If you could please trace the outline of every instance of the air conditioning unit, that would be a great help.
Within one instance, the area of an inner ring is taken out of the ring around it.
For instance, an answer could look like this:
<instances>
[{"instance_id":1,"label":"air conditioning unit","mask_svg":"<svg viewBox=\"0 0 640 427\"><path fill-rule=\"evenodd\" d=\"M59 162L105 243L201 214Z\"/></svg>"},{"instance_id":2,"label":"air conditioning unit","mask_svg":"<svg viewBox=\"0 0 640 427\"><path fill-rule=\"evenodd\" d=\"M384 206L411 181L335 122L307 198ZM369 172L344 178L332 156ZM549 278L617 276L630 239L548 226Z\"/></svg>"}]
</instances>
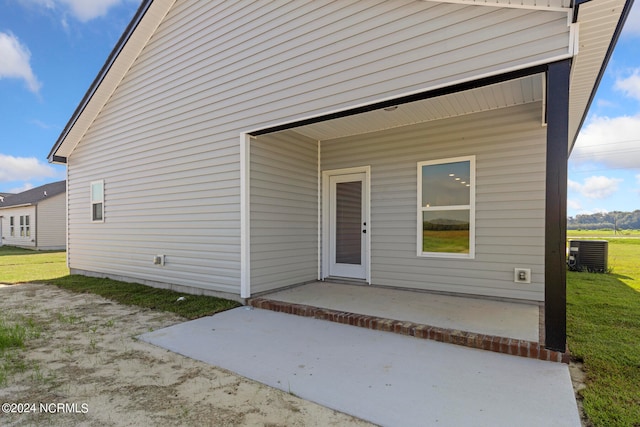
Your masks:
<instances>
[{"instance_id":1,"label":"air conditioning unit","mask_svg":"<svg viewBox=\"0 0 640 427\"><path fill-rule=\"evenodd\" d=\"M606 272L608 268L608 241L604 240L569 240L569 250L567 263L570 270L577 271L600 272Z\"/></svg>"}]
</instances>

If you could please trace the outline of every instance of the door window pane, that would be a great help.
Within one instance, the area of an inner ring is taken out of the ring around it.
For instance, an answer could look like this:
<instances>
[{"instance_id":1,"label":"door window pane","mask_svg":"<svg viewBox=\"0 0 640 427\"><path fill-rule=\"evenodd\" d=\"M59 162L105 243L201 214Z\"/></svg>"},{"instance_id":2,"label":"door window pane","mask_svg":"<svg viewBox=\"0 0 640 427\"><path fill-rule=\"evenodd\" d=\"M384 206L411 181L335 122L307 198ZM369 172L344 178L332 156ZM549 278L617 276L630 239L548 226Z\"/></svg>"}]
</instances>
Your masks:
<instances>
[{"instance_id":1,"label":"door window pane","mask_svg":"<svg viewBox=\"0 0 640 427\"><path fill-rule=\"evenodd\" d=\"M336 183L336 263L353 264L361 265L361 245L362 233L361 229L362 217L362 181Z\"/></svg>"}]
</instances>

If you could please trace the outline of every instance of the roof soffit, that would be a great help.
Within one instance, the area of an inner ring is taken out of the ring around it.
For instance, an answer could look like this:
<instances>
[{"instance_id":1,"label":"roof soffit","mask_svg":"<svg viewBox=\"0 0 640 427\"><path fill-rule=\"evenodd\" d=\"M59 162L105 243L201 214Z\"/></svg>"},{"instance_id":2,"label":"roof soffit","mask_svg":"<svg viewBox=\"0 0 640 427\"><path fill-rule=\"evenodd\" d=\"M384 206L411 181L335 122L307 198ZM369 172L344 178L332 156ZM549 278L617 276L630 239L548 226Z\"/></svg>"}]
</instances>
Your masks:
<instances>
[{"instance_id":1,"label":"roof soffit","mask_svg":"<svg viewBox=\"0 0 640 427\"><path fill-rule=\"evenodd\" d=\"M621 22L625 9L630 7L632 0L592 0L578 5L577 21L579 26L579 41L577 53L573 60L571 75L570 91L569 132L569 149L571 149L579 132L596 90L602 73L607 64L608 58L615 44L618 34L615 32L621 30Z\"/></svg>"},{"instance_id":2,"label":"roof soffit","mask_svg":"<svg viewBox=\"0 0 640 427\"><path fill-rule=\"evenodd\" d=\"M309 138L316 140L327 140L399 127L486 111L535 102L543 101L543 84L544 74L534 74L529 76L468 90L407 103L394 107L378 109L363 113L315 123L295 128L293 130Z\"/></svg>"}]
</instances>

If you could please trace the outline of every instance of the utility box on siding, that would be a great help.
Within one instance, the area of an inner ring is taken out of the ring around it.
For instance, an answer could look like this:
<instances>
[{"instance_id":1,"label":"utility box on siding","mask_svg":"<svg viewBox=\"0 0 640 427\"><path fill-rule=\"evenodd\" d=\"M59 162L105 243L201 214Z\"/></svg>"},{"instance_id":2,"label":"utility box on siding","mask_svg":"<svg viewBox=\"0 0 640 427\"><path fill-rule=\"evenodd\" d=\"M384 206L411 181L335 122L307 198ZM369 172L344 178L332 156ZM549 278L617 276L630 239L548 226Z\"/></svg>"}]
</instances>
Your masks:
<instances>
[{"instance_id":1,"label":"utility box on siding","mask_svg":"<svg viewBox=\"0 0 640 427\"><path fill-rule=\"evenodd\" d=\"M569 244L568 265L570 270L577 271L600 272L606 272L608 268L608 241L604 240L570 240Z\"/></svg>"}]
</instances>

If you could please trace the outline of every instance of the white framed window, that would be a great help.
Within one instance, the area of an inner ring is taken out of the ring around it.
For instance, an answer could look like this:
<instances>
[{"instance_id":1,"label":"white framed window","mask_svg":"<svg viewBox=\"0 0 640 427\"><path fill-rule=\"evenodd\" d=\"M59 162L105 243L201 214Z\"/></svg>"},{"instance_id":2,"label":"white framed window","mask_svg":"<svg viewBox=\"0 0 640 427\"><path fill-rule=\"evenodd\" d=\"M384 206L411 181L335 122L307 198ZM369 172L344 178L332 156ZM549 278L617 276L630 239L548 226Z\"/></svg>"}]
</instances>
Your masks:
<instances>
[{"instance_id":1,"label":"white framed window","mask_svg":"<svg viewBox=\"0 0 640 427\"><path fill-rule=\"evenodd\" d=\"M26 214L25 219L24 228L26 237L30 237L30 216Z\"/></svg>"},{"instance_id":2,"label":"white framed window","mask_svg":"<svg viewBox=\"0 0 640 427\"><path fill-rule=\"evenodd\" d=\"M467 258L472 259L475 255L475 156L467 156L430 161L418 162L417 170L417 255L427 257Z\"/></svg>"},{"instance_id":3,"label":"white framed window","mask_svg":"<svg viewBox=\"0 0 640 427\"><path fill-rule=\"evenodd\" d=\"M12 215L10 218L10 235L11 237L15 237L15 219Z\"/></svg>"},{"instance_id":4,"label":"white framed window","mask_svg":"<svg viewBox=\"0 0 640 427\"><path fill-rule=\"evenodd\" d=\"M94 222L104 222L104 180L100 180L91 182L90 187L91 213L91 220Z\"/></svg>"},{"instance_id":5,"label":"white framed window","mask_svg":"<svg viewBox=\"0 0 640 427\"><path fill-rule=\"evenodd\" d=\"M20 228L20 237L25 237L24 219L24 216L20 216L19 218L20 224L19 222Z\"/></svg>"}]
</instances>

